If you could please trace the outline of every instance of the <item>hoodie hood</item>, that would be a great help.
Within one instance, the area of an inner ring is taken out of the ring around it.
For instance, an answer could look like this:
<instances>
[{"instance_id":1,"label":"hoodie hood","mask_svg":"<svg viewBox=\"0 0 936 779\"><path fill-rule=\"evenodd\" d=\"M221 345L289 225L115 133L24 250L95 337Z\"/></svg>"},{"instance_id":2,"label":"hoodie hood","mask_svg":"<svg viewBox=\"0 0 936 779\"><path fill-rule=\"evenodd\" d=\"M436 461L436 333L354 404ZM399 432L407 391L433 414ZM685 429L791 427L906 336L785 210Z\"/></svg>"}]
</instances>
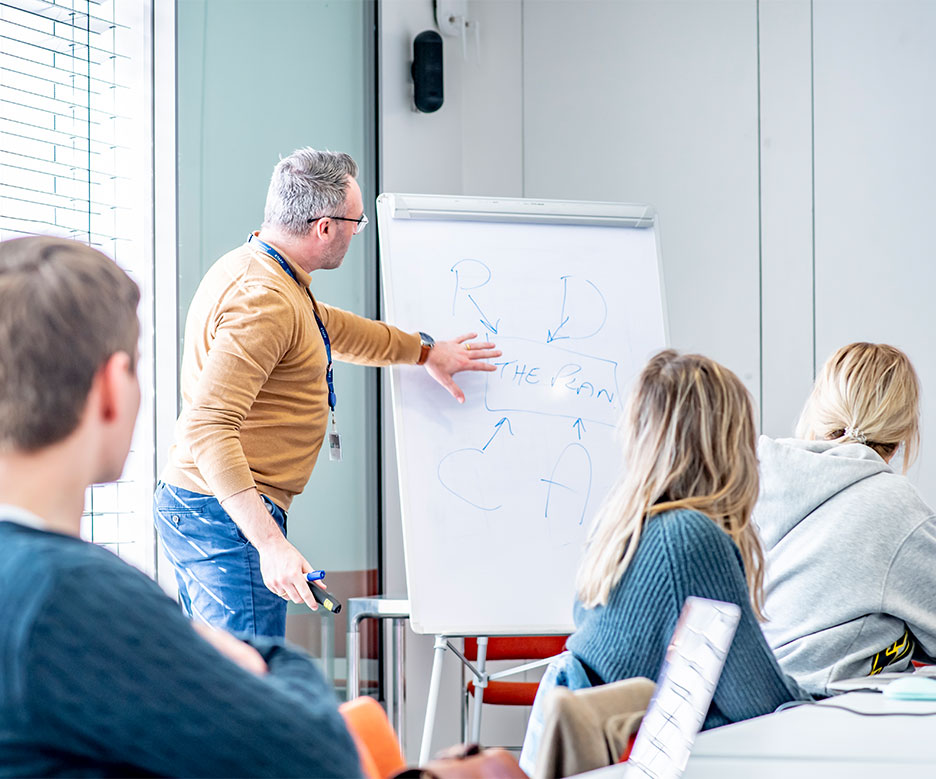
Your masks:
<instances>
[{"instance_id":1,"label":"hoodie hood","mask_svg":"<svg viewBox=\"0 0 936 779\"><path fill-rule=\"evenodd\" d=\"M761 435L758 444L758 456L760 463L760 494L754 513L754 519L766 551L771 549L798 524L820 506L841 492L863 480L881 473L893 473L891 467L871 448L858 443L838 444L826 441L810 441L794 439L772 439Z\"/></svg>"}]
</instances>

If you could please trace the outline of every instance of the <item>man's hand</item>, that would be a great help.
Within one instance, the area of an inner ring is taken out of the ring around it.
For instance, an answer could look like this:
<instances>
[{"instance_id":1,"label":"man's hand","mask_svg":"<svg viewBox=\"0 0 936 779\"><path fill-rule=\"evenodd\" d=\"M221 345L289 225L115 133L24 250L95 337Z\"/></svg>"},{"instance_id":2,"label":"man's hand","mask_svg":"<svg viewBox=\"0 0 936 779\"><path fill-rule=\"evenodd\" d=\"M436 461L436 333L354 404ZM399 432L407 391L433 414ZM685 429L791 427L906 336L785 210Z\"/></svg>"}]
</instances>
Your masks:
<instances>
[{"instance_id":1,"label":"man's hand","mask_svg":"<svg viewBox=\"0 0 936 779\"><path fill-rule=\"evenodd\" d=\"M267 663L255 648L224 631L199 622L193 622L192 624L197 633L218 651L244 669L258 675L265 675L268 671Z\"/></svg>"},{"instance_id":2,"label":"man's hand","mask_svg":"<svg viewBox=\"0 0 936 779\"><path fill-rule=\"evenodd\" d=\"M464 393L451 377L458 372L469 370L484 371L495 371L497 367L483 360L500 357L503 353L495 348L495 344L487 342L471 342L477 337L477 333L469 333L449 341L438 341L429 352L425 367L430 376L449 391L452 396L461 404L465 399Z\"/></svg>"},{"instance_id":3,"label":"man's hand","mask_svg":"<svg viewBox=\"0 0 936 779\"><path fill-rule=\"evenodd\" d=\"M267 588L284 599L297 603L305 602L310 609L317 610L318 606L309 588L310 583L306 579L306 574L316 570L293 545L285 537L281 536L258 548L262 577ZM311 584L325 589L324 582L318 581Z\"/></svg>"},{"instance_id":4,"label":"man's hand","mask_svg":"<svg viewBox=\"0 0 936 779\"><path fill-rule=\"evenodd\" d=\"M313 611L319 607L311 593L305 574L315 570L303 556L287 539L268 511L258 491L253 487L229 497L222 502L222 506L250 542L258 550L264 583L274 594L297 603L305 602ZM324 582L315 582L320 588L325 589Z\"/></svg>"}]
</instances>

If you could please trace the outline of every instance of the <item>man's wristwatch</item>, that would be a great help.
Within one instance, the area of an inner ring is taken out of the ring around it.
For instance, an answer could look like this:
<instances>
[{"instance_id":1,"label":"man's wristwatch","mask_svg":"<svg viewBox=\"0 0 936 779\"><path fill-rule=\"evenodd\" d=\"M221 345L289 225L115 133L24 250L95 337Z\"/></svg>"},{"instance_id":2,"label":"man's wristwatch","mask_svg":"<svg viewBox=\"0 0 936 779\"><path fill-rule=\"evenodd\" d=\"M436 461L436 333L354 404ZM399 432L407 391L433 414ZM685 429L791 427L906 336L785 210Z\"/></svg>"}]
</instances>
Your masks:
<instances>
[{"instance_id":1,"label":"man's wristwatch","mask_svg":"<svg viewBox=\"0 0 936 779\"><path fill-rule=\"evenodd\" d=\"M429 335L420 331L419 333L421 349L417 365L422 365L427 361L430 350L434 347L435 343L434 339Z\"/></svg>"}]
</instances>

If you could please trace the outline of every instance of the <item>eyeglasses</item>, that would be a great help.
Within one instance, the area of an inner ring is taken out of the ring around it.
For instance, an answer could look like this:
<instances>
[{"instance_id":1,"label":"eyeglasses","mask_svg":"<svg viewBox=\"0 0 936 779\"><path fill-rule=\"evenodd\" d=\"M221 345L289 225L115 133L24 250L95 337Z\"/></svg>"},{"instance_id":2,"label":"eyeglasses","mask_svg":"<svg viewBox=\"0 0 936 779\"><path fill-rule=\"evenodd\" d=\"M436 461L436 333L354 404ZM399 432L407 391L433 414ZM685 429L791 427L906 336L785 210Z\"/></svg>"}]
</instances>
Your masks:
<instances>
[{"instance_id":1,"label":"eyeglasses","mask_svg":"<svg viewBox=\"0 0 936 779\"><path fill-rule=\"evenodd\" d=\"M343 221L353 222L355 225L353 229L353 234L360 234L369 222L367 215L362 213L362 216L358 219L353 219L344 217L325 215L309 219L306 222L310 224L322 219L326 218Z\"/></svg>"}]
</instances>

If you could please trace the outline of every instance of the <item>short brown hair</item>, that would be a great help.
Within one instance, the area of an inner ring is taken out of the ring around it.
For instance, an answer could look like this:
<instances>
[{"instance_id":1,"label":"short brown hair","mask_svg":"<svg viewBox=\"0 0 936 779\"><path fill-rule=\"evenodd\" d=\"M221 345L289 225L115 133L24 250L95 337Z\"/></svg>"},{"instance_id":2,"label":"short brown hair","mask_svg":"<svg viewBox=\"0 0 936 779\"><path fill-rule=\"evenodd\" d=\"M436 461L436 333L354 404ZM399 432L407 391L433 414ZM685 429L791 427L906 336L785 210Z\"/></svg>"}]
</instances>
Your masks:
<instances>
[{"instance_id":1,"label":"short brown hair","mask_svg":"<svg viewBox=\"0 0 936 779\"><path fill-rule=\"evenodd\" d=\"M116 263L90 246L71 240L48 237L29 237L0 242L0 451L34 451L64 439L77 428L95 373L115 352L127 352L134 366L139 329L136 311L140 296L138 287Z\"/></svg>"}]
</instances>

